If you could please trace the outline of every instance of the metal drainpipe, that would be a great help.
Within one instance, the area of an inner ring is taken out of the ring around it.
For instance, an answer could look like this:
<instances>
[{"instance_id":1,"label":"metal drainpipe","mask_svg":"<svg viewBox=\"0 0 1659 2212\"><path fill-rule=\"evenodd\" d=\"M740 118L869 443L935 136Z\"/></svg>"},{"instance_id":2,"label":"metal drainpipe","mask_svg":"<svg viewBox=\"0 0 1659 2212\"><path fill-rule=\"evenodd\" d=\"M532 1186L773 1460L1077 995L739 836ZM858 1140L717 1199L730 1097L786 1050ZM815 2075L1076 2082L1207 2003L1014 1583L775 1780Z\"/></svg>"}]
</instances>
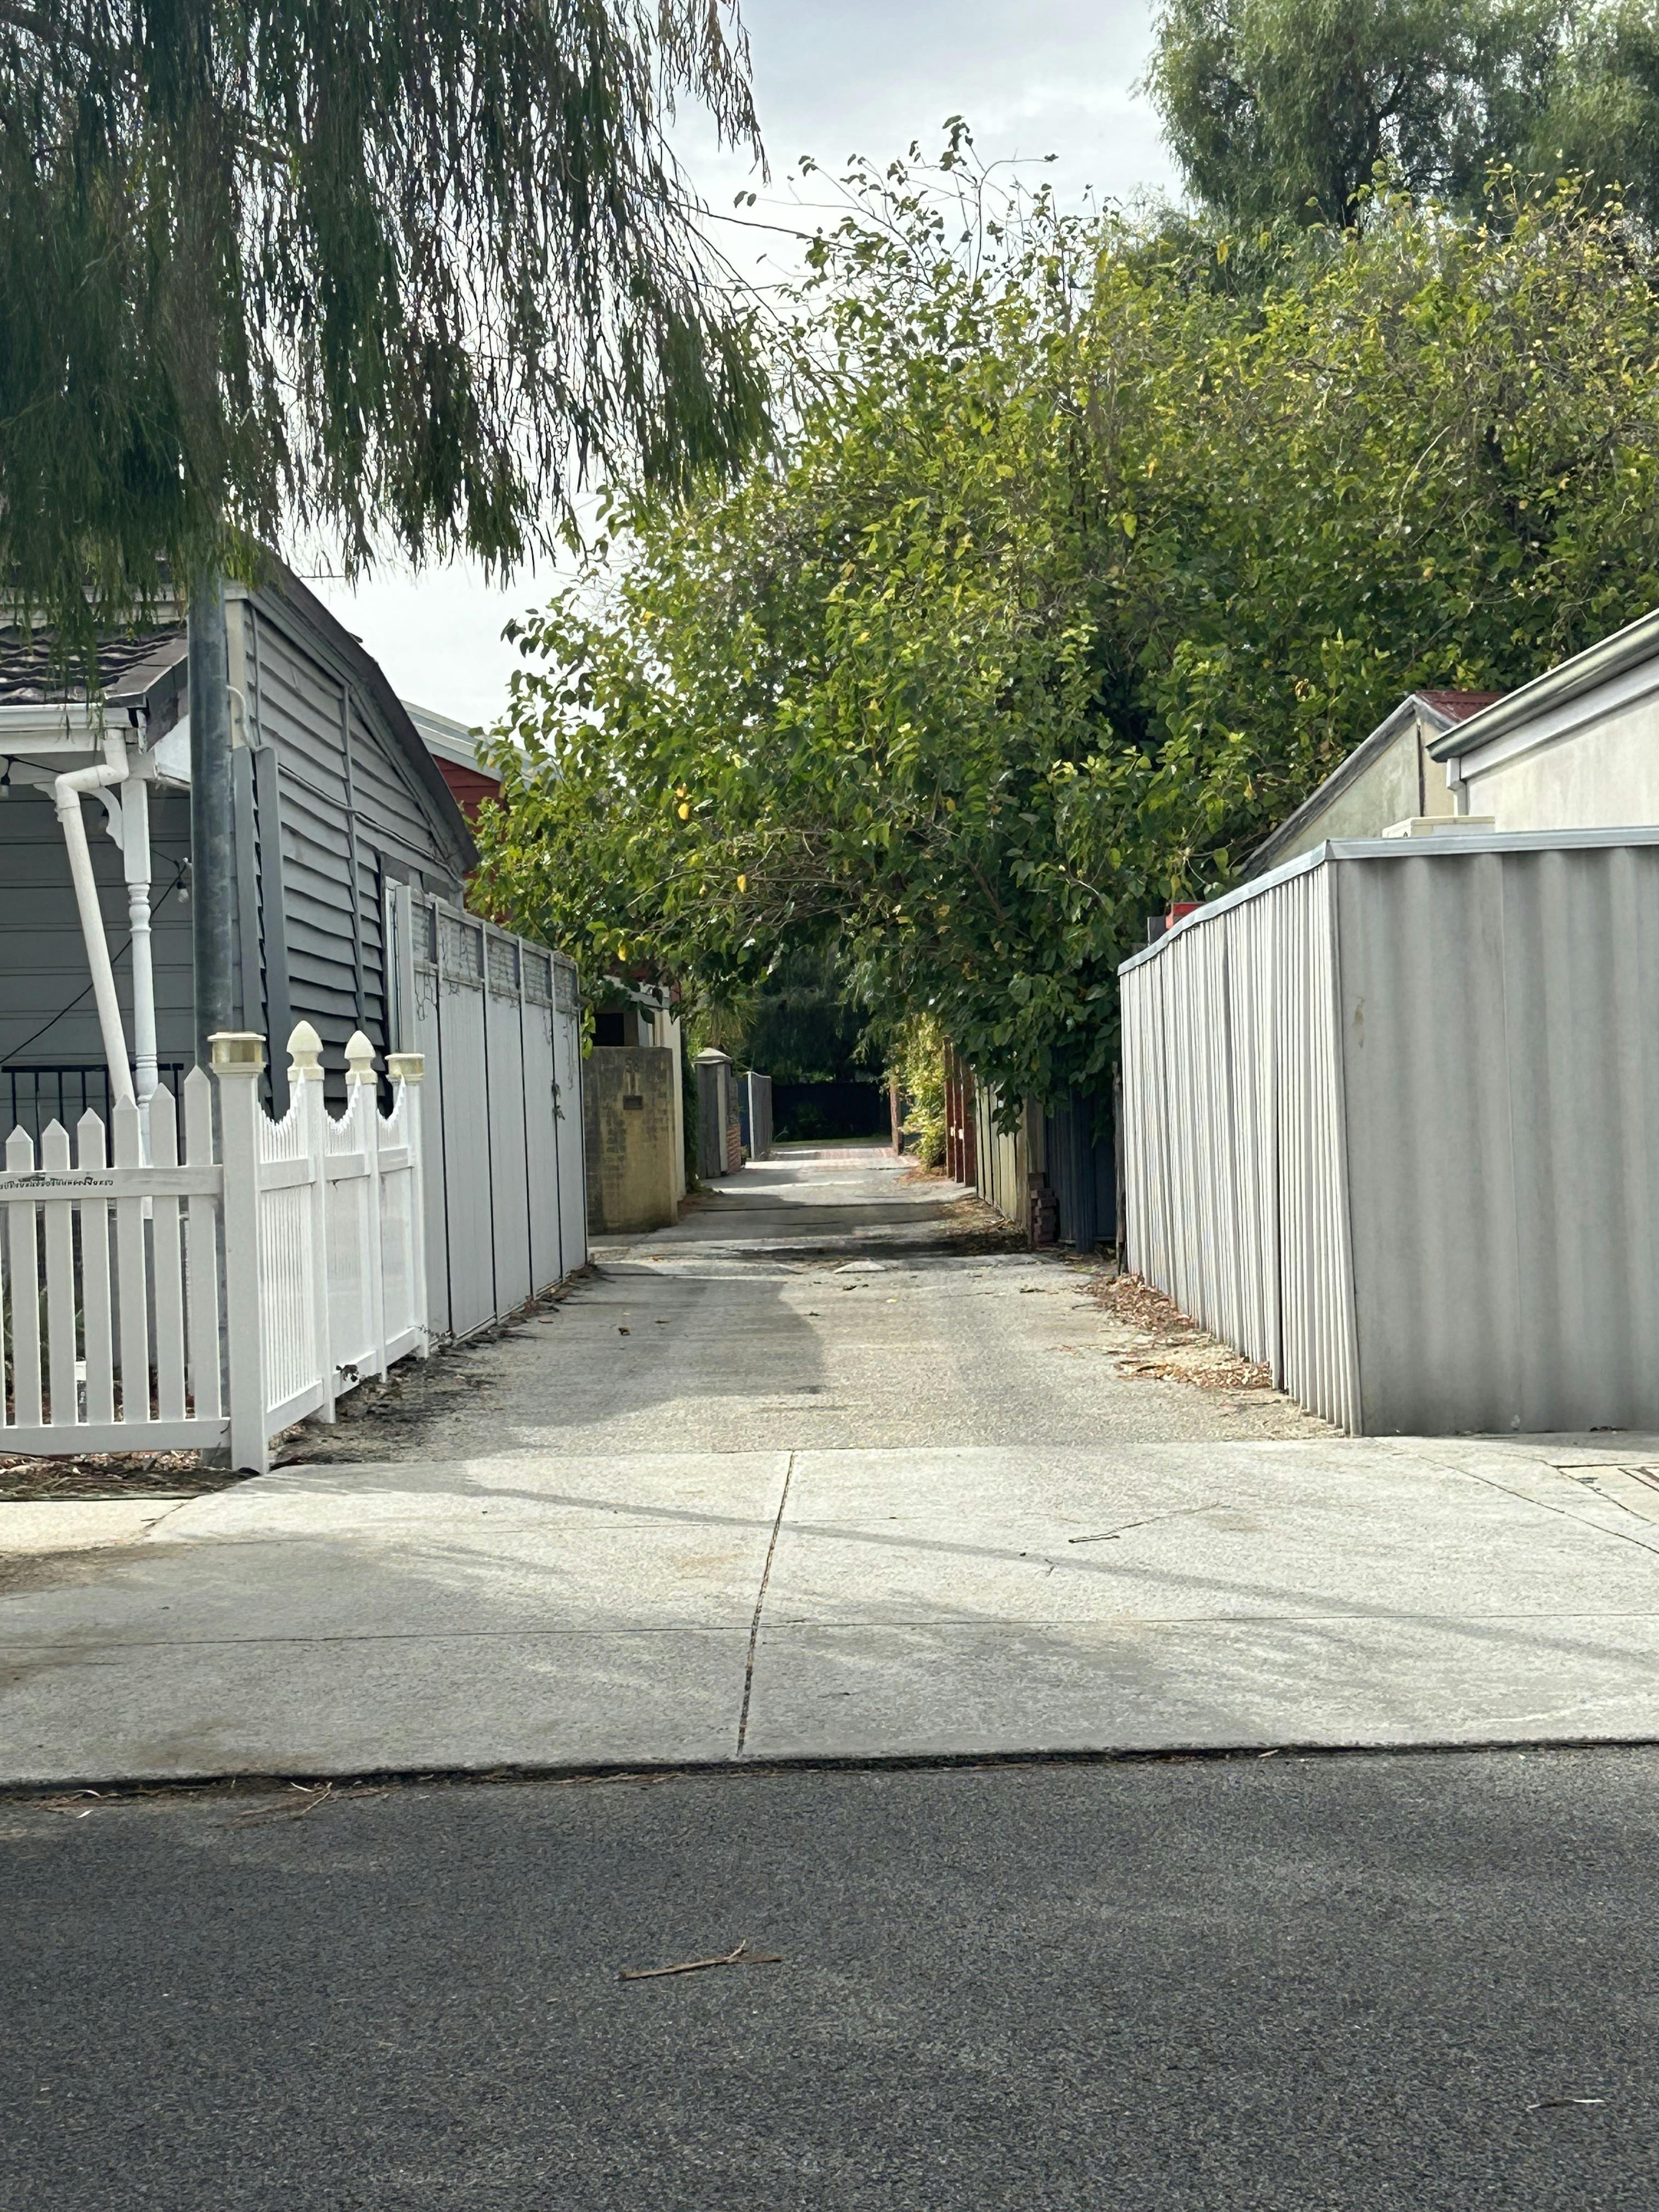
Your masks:
<instances>
[{"instance_id":1,"label":"metal drainpipe","mask_svg":"<svg viewBox=\"0 0 1659 2212\"><path fill-rule=\"evenodd\" d=\"M228 635L222 580L216 575L198 582L191 591L188 617L188 669L191 757L191 874L193 974L197 1065L205 1068L211 1065L210 1036L234 1029L232 945L234 930L234 869Z\"/></svg>"},{"instance_id":2,"label":"metal drainpipe","mask_svg":"<svg viewBox=\"0 0 1659 2212\"><path fill-rule=\"evenodd\" d=\"M116 988L81 806L81 794L125 782L131 769L125 741L118 735L105 736L106 764L60 775L52 781L53 799L64 837L114 1100L134 1103L134 1091Z\"/></svg>"}]
</instances>

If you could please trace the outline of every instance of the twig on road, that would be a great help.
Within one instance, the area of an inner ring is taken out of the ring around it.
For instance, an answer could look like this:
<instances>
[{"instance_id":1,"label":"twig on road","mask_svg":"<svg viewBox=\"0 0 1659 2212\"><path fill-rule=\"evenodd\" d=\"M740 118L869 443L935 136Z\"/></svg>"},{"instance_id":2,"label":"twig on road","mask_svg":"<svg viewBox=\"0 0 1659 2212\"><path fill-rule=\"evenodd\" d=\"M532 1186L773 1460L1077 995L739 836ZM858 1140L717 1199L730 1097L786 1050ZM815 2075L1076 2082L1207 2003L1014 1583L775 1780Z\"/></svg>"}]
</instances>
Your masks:
<instances>
[{"instance_id":1,"label":"twig on road","mask_svg":"<svg viewBox=\"0 0 1659 2212\"><path fill-rule=\"evenodd\" d=\"M750 1951L746 1940L739 1942L733 1950L726 1954L678 1963L659 1968L641 1970L625 1968L618 1970L618 1980L628 1982L675 1976L726 1966L782 1963L781 1954L757 1954Z\"/></svg>"}]
</instances>

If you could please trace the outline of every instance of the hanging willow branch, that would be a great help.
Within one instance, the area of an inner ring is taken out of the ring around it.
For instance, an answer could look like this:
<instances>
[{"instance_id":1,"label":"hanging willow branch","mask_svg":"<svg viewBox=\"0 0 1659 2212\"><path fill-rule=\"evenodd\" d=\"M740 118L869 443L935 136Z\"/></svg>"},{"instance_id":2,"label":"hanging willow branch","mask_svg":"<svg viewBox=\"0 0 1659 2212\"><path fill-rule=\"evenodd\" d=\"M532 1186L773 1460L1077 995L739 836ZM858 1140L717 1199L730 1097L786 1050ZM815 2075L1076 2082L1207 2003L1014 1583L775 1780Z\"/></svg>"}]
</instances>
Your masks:
<instances>
[{"instance_id":1,"label":"hanging willow branch","mask_svg":"<svg viewBox=\"0 0 1659 2212\"><path fill-rule=\"evenodd\" d=\"M765 393L743 323L720 303L685 185L662 136L678 93L704 103L726 141L759 149L742 34L728 0L0 0L0 575L71 650L153 597L161 556L177 575L247 565L255 544L314 531L356 571L388 537L410 556L466 552L498 573L556 539L588 475L624 471L672 490L745 452L765 427Z\"/></svg>"}]
</instances>

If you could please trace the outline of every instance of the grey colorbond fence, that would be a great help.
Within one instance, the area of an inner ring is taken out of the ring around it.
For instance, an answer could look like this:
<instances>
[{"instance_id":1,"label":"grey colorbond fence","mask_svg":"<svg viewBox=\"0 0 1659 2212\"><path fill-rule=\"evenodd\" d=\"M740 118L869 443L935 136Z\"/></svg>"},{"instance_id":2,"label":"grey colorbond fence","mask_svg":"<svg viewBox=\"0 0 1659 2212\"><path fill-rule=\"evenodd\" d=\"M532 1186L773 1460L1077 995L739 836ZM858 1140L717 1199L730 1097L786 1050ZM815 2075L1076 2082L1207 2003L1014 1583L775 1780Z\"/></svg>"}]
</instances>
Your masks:
<instances>
[{"instance_id":1,"label":"grey colorbond fence","mask_svg":"<svg viewBox=\"0 0 1659 2212\"><path fill-rule=\"evenodd\" d=\"M763 1160L770 1155L773 1143L772 1084L770 1076L749 1070L737 1079L742 1139L750 1160Z\"/></svg>"},{"instance_id":2,"label":"grey colorbond fence","mask_svg":"<svg viewBox=\"0 0 1659 2212\"><path fill-rule=\"evenodd\" d=\"M565 957L497 929L439 899L397 885L387 895L387 933L392 948L393 1032L403 1048L425 1054L425 1194L428 1310L434 1332L465 1337L586 1265L587 1244L580 1084L580 1000L576 969Z\"/></svg>"},{"instance_id":3,"label":"grey colorbond fence","mask_svg":"<svg viewBox=\"0 0 1659 2212\"><path fill-rule=\"evenodd\" d=\"M1128 1261L1131 1266L1326 1418L1361 1434L1655 1428L1659 1414L1659 1026L1652 1018L1659 957L1659 829L1334 842L1193 915L1121 971Z\"/></svg>"}]
</instances>

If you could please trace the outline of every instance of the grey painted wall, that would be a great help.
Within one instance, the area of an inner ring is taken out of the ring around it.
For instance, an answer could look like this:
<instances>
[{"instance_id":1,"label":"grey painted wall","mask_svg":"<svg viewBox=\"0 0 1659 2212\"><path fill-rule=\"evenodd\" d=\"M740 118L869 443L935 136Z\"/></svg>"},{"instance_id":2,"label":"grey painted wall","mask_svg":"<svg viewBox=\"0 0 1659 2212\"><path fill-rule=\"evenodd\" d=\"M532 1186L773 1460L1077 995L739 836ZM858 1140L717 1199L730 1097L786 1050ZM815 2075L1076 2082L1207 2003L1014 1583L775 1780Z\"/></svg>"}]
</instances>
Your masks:
<instances>
[{"instance_id":1,"label":"grey painted wall","mask_svg":"<svg viewBox=\"0 0 1659 2212\"><path fill-rule=\"evenodd\" d=\"M362 677L279 590L230 599L231 680L247 708L237 719L237 902L234 963L239 1025L266 1034L276 1061L294 1023L303 1017L318 1028L337 1082L347 1037L361 1025L381 1053L389 1048L383 917L387 882L407 881L459 902L463 893L453 827L422 787ZM103 1054L64 842L49 797L19 787L0 807L0 1109L9 1103L5 1067L102 1066ZM191 1052L190 908L172 884L188 850L188 794L151 793L153 928L160 1060L185 1061ZM90 799L82 805L125 1013L131 1023L125 895L119 850L104 833L102 805ZM286 1103L279 1073L275 1103Z\"/></svg>"},{"instance_id":2,"label":"grey painted wall","mask_svg":"<svg viewBox=\"0 0 1659 2212\"><path fill-rule=\"evenodd\" d=\"M101 1064L102 1048L64 839L50 797L37 788L15 787L0 810L0 1064L18 1057L24 1065ZM159 1051L162 1060L189 1059L192 1032L189 907L173 890L161 902L152 919ZM119 850L104 832L105 810L96 800L82 801L88 842L125 1016L131 1021L131 963L126 952L127 901ZM171 796L151 800L153 902L173 884L188 848L188 799Z\"/></svg>"}]
</instances>

